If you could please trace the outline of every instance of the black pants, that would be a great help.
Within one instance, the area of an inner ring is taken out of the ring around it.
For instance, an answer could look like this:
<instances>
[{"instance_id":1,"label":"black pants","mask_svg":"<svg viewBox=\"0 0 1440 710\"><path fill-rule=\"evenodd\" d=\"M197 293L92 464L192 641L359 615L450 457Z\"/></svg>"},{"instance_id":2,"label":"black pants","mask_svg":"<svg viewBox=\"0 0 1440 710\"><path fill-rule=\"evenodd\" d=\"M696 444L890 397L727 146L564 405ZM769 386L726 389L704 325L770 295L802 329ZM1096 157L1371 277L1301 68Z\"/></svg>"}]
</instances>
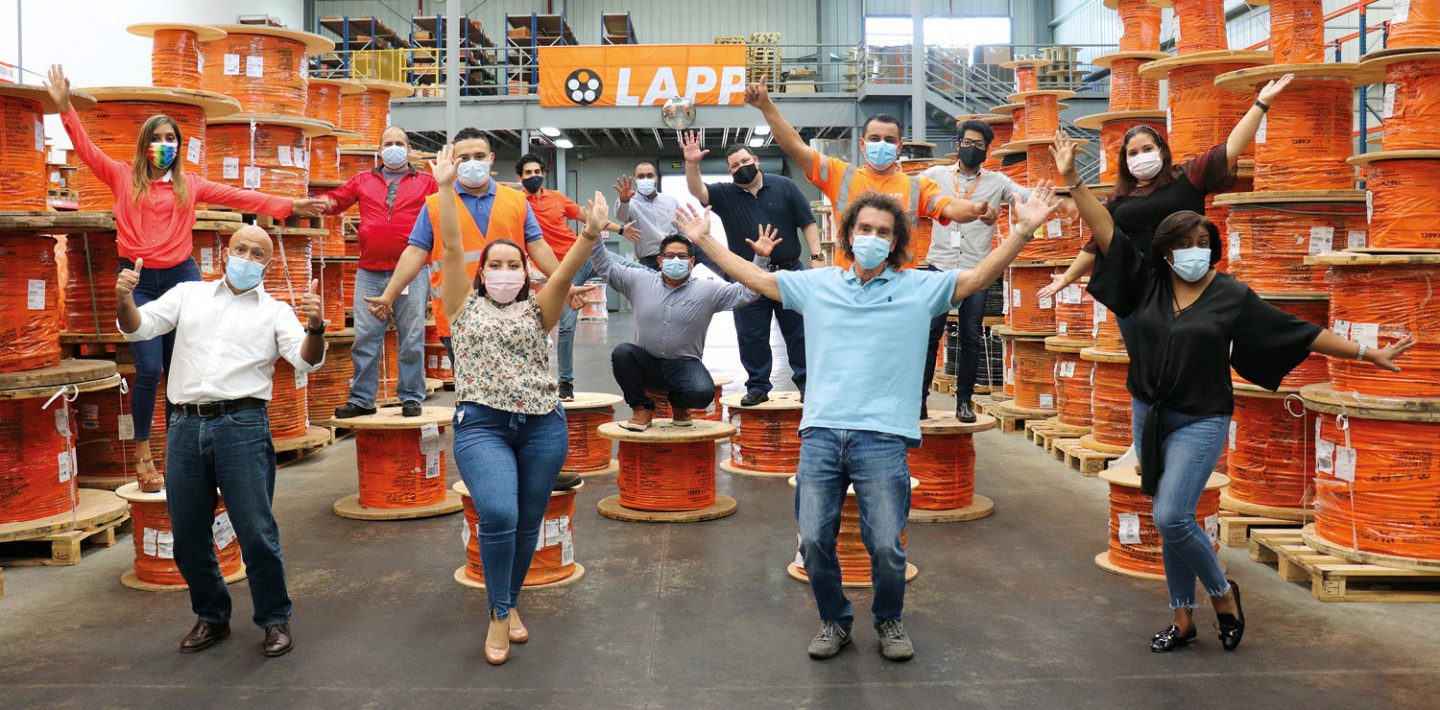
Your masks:
<instances>
[{"instance_id":1,"label":"black pants","mask_svg":"<svg viewBox=\"0 0 1440 710\"><path fill-rule=\"evenodd\" d=\"M781 302L762 296L754 302L734 309L733 314L741 363L748 375L745 385L747 392L768 394L771 390L772 354L770 340L772 316L778 321L792 373L792 380L801 393L805 390L806 376L805 347L803 318L799 312L785 309Z\"/></svg>"},{"instance_id":2,"label":"black pants","mask_svg":"<svg viewBox=\"0 0 1440 710\"><path fill-rule=\"evenodd\" d=\"M987 289L979 289L964 299L957 307L960 345L956 375L956 403L969 402L973 394L979 363L982 353L982 327ZM948 314L943 314L931 320L924 379L922 386L922 403L927 395L934 375L936 360Z\"/></svg>"},{"instance_id":3,"label":"black pants","mask_svg":"<svg viewBox=\"0 0 1440 710\"><path fill-rule=\"evenodd\" d=\"M612 353L612 366L615 379L621 388L626 403L633 409L642 408L653 411L656 403L646 395L646 391L667 392L671 408L702 409L708 407L715 395L713 379L701 361L693 359L663 359L655 357L636 344L623 342Z\"/></svg>"}]
</instances>

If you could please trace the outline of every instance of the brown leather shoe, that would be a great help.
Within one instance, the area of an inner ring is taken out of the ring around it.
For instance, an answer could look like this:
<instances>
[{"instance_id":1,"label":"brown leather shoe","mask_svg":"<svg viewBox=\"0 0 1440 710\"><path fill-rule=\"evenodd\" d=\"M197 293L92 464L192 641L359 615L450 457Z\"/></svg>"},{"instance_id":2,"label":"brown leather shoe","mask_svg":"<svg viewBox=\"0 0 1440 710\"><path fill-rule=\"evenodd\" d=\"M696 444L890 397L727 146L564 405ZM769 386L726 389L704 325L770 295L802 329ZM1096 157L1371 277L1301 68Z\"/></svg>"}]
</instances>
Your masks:
<instances>
[{"instance_id":1,"label":"brown leather shoe","mask_svg":"<svg viewBox=\"0 0 1440 710\"><path fill-rule=\"evenodd\" d=\"M263 646L263 652L266 657L276 657L286 654L293 648L293 644L288 623L269 626L265 630L265 640Z\"/></svg>"},{"instance_id":2,"label":"brown leather shoe","mask_svg":"<svg viewBox=\"0 0 1440 710\"><path fill-rule=\"evenodd\" d=\"M180 653L194 653L207 649L230 635L230 627L228 622L215 624L198 619L195 625L182 641L179 648Z\"/></svg>"}]
</instances>

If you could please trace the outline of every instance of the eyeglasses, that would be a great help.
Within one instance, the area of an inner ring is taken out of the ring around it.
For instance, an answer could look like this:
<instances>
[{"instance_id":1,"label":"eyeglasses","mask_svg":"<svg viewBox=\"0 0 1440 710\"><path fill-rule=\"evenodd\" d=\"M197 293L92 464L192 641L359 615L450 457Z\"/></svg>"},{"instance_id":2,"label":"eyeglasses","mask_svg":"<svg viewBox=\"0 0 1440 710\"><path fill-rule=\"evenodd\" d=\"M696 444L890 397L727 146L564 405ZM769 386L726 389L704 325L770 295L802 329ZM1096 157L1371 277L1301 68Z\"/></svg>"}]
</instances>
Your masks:
<instances>
[{"instance_id":1,"label":"eyeglasses","mask_svg":"<svg viewBox=\"0 0 1440 710\"><path fill-rule=\"evenodd\" d=\"M687 253L665 253L661 255L661 259L680 259L685 260L690 258L690 255Z\"/></svg>"},{"instance_id":2,"label":"eyeglasses","mask_svg":"<svg viewBox=\"0 0 1440 710\"><path fill-rule=\"evenodd\" d=\"M985 148L985 140L967 139L963 139L957 143L961 148L970 147Z\"/></svg>"}]
</instances>

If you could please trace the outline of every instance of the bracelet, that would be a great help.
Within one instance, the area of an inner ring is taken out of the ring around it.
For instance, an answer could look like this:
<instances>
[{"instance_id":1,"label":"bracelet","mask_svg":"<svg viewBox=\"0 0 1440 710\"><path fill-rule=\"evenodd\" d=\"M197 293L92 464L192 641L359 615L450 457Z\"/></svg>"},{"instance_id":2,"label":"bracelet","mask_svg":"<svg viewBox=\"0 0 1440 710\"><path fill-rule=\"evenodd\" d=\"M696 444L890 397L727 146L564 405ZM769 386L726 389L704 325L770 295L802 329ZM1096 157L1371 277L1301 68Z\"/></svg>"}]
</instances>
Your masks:
<instances>
[{"instance_id":1,"label":"bracelet","mask_svg":"<svg viewBox=\"0 0 1440 710\"><path fill-rule=\"evenodd\" d=\"M1073 191L1084 185L1084 180L1082 176L1073 184L1067 185L1065 189L1069 191Z\"/></svg>"},{"instance_id":2,"label":"bracelet","mask_svg":"<svg viewBox=\"0 0 1440 710\"><path fill-rule=\"evenodd\" d=\"M825 257L823 254L815 253L810 256L811 261L823 261Z\"/></svg>"},{"instance_id":3,"label":"bracelet","mask_svg":"<svg viewBox=\"0 0 1440 710\"><path fill-rule=\"evenodd\" d=\"M1262 112L1268 113L1270 109L1270 105L1266 104L1258 99L1256 99L1254 103L1255 106L1261 108Z\"/></svg>"},{"instance_id":4,"label":"bracelet","mask_svg":"<svg viewBox=\"0 0 1440 710\"><path fill-rule=\"evenodd\" d=\"M1364 343L1357 343L1359 348L1355 359L1363 361L1365 359L1365 355L1368 349Z\"/></svg>"}]
</instances>

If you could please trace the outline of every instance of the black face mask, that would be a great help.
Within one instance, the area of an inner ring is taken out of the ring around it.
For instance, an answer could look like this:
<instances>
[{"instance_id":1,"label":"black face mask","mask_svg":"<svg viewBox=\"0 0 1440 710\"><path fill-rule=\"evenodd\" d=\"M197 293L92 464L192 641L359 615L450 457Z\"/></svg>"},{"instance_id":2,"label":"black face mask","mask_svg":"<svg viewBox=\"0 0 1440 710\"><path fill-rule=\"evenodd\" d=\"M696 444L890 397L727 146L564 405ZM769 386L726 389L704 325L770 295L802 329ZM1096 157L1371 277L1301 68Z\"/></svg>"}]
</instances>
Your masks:
<instances>
[{"instance_id":1,"label":"black face mask","mask_svg":"<svg viewBox=\"0 0 1440 710\"><path fill-rule=\"evenodd\" d=\"M545 178L539 175L533 175L522 180L523 187L530 193L536 193L543 186Z\"/></svg>"},{"instance_id":2,"label":"black face mask","mask_svg":"<svg viewBox=\"0 0 1440 710\"><path fill-rule=\"evenodd\" d=\"M736 184L743 185L747 185L753 182L757 177L759 173L758 165L752 163L743 166L737 169L733 174L733 179Z\"/></svg>"},{"instance_id":3,"label":"black face mask","mask_svg":"<svg viewBox=\"0 0 1440 710\"><path fill-rule=\"evenodd\" d=\"M986 158L986 153L984 149L972 146L958 148L958 155L960 162L965 166L972 169L982 164Z\"/></svg>"}]
</instances>

